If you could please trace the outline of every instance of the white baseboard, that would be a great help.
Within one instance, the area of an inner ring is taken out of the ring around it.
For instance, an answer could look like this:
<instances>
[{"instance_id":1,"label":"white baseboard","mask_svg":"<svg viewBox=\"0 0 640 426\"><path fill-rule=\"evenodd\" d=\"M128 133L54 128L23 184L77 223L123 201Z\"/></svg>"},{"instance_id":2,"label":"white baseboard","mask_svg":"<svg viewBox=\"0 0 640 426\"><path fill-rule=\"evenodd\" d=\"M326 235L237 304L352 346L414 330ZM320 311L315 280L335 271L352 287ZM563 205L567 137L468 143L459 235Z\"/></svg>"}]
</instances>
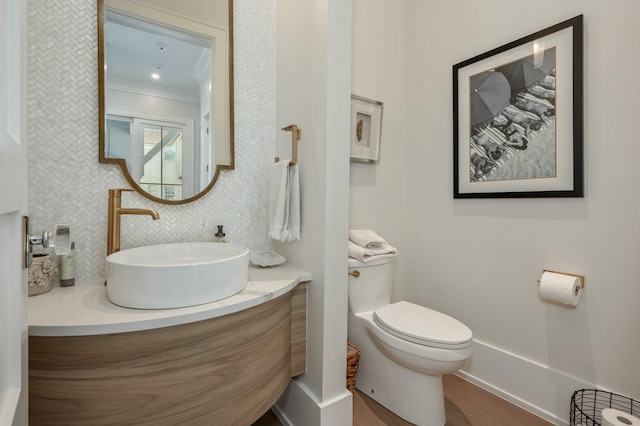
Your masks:
<instances>
[{"instance_id":1,"label":"white baseboard","mask_svg":"<svg viewBox=\"0 0 640 426\"><path fill-rule=\"evenodd\" d=\"M292 380L278 401L272 408L275 414L284 425L289 426L352 426L353 411L352 394L345 389L343 393L327 401L320 402L305 384L299 380Z\"/></svg>"},{"instance_id":2,"label":"white baseboard","mask_svg":"<svg viewBox=\"0 0 640 426\"><path fill-rule=\"evenodd\" d=\"M462 378L556 425L569 425L570 402L573 391L585 388L596 388L592 384L559 371L480 341L474 340L472 357L465 367L456 374ZM280 399L272 409L284 426L347 426L352 424L352 395L347 391L328 401L320 402L301 380L292 380Z\"/></svg>"},{"instance_id":3,"label":"white baseboard","mask_svg":"<svg viewBox=\"0 0 640 426\"><path fill-rule=\"evenodd\" d=\"M479 341L473 340L473 353L471 359L457 375L502 398L556 425L569 425L570 402L573 391L585 388L595 388L593 385L544 365L534 362Z\"/></svg>"}]
</instances>

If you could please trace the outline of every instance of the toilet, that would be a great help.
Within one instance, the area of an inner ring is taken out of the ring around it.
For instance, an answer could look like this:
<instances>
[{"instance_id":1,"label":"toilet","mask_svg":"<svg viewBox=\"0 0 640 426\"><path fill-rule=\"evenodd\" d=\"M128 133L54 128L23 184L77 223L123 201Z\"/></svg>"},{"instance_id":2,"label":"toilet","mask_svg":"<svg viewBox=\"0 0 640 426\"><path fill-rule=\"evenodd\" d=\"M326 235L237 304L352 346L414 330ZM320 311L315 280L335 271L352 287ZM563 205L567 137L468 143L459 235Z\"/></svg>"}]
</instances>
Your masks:
<instances>
[{"instance_id":1,"label":"toilet","mask_svg":"<svg viewBox=\"0 0 640 426\"><path fill-rule=\"evenodd\" d=\"M348 340L361 350L356 382L356 388L407 421L422 426L443 426L446 422L441 375L452 373L462 368L471 355L472 331L461 322L449 316L422 306L404 301L390 303L394 278L395 257L382 257L365 263L349 257L349 289Z\"/></svg>"}]
</instances>

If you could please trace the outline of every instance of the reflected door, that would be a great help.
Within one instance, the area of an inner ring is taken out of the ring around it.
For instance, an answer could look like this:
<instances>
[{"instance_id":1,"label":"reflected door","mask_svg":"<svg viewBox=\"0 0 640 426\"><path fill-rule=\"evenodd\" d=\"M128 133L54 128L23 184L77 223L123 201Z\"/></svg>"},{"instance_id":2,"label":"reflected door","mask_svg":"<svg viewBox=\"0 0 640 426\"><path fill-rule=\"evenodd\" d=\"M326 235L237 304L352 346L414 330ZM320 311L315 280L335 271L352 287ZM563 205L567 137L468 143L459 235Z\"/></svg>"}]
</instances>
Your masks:
<instances>
[{"instance_id":1,"label":"reflected door","mask_svg":"<svg viewBox=\"0 0 640 426\"><path fill-rule=\"evenodd\" d=\"M139 183L140 187L155 197L171 201L184 199L183 193L191 193L192 179L189 173L183 174L187 160L187 146L185 142L187 131L187 126L173 123L164 123L159 121L138 119L133 119L133 143L132 176Z\"/></svg>"}]
</instances>

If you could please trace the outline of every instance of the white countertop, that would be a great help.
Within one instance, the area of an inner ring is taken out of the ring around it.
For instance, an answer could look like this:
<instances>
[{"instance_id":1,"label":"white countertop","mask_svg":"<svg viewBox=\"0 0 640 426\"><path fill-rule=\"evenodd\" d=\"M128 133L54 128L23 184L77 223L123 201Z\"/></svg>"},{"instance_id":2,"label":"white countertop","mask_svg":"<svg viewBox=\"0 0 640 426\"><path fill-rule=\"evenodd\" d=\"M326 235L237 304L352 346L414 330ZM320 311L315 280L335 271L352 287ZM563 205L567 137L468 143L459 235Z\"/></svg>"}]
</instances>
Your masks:
<instances>
[{"instance_id":1,"label":"white countertop","mask_svg":"<svg viewBox=\"0 0 640 426\"><path fill-rule=\"evenodd\" d=\"M104 279L81 281L70 287L60 287L55 285L50 292L28 298L28 312L29 336L73 336L106 334L138 331L177 325L204 320L237 312L266 302L287 293L299 283L311 280L311 273L286 264L267 268L249 266L249 282L246 288L238 294L219 301L201 305L177 309L145 310L125 308L113 304L108 300Z\"/></svg>"}]
</instances>

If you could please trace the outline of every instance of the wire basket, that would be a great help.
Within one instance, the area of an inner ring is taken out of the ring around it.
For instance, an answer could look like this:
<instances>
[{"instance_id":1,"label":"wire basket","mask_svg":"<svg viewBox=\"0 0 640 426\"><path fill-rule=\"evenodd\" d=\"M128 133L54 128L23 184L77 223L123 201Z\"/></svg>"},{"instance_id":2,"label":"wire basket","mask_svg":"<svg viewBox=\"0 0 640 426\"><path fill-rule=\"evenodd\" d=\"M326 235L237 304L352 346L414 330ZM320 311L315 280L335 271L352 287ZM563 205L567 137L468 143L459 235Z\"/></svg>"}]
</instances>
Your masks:
<instances>
[{"instance_id":1,"label":"wire basket","mask_svg":"<svg viewBox=\"0 0 640 426\"><path fill-rule=\"evenodd\" d=\"M640 403L628 397L605 391L593 389L584 389L574 392L571 399L570 426L601 426L602 418L601 411L606 408L612 408L620 410L632 415L636 415L640 414Z\"/></svg>"}]
</instances>

